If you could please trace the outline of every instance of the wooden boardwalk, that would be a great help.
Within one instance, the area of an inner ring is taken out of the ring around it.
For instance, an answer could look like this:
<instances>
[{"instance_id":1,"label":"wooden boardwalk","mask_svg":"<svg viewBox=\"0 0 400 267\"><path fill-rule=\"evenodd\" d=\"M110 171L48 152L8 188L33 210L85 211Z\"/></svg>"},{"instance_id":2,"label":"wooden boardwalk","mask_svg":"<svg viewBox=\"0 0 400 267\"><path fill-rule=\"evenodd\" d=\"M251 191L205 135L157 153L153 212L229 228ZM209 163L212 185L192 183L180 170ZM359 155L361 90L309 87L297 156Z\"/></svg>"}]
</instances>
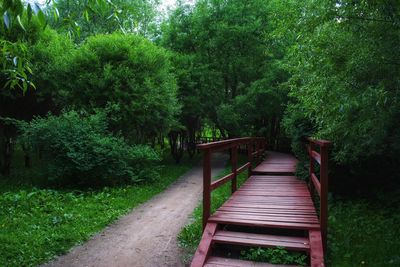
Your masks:
<instances>
[{"instance_id":1,"label":"wooden boardwalk","mask_svg":"<svg viewBox=\"0 0 400 267\"><path fill-rule=\"evenodd\" d=\"M324 161L327 160L327 147L330 142L322 141L312 141L309 146L310 162L310 184L300 180L294 175L298 161L292 155L270 151L264 154L264 140L257 138L242 138L200 145L199 148L204 150L204 162L203 223L204 229L203 236L192 262L191 267L204 266L288 266L239 260L237 256L239 251L252 247L276 248L280 247L293 251L301 251L308 254L310 259L309 266L316 267L324 267L324 243L326 236L327 217L326 196L320 192L327 193L327 166ZM232 173L216 181L209 181L209 166L208 161L213 151L230 149L232 162ZM228 181L232 181L232 195L214 214L210 214L211 191ZM249 161L241 167L237 168L237 147L247 143ZM314 187L316 192L321 195L320 202L321 214L318 215L309 189ZM236 176L244 170L248 170L248 178L238 190L236 187ZM321 173L317 176L314 172L315 162L320 164ZM256 158L258 158L258 164L252 168ZM317 153L314 147L320 146Z\"/></svg>"}]
</instances>

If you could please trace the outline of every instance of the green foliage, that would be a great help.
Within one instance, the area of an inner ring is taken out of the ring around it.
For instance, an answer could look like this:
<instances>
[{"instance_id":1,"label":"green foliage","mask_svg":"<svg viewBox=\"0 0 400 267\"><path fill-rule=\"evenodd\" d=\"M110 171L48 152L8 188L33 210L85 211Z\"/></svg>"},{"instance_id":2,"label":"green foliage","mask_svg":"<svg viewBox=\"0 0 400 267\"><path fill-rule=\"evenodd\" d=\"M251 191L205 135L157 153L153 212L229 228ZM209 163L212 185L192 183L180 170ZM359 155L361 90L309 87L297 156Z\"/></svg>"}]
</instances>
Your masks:
<instances>
[{"instance_id":1,"label":"green foliage","mask_svg":"<svg viewBox=\"0 0 400 267\"><path fill-rule=\"evenodd\" d=\"M75 29L74 37L80 42L89 36L110 33L117 31L121 31L124 33L139 33L145 36L151 36L154 32L156 27L155 22L156 12L159 2L158 0L124 0L102 1L93 1L96 3L91 3L91 1L54 0L55 4L58 10L59 16L63 18L62 20L55 18L51 20L51 26L62 32L67 32L71 35L71 29Z\"/></svg>"},{"instance_id":2,"label":"green foliage","mask_svg":"<svg viewBox=\"0 0 400 267\"><path fill-rule=\"evenodd\" d=\"M247 260L259 262L266 262L274 264L294 264L303 266L307 265L308 260L306 255L302 253L298 252L290 252L280 247L275 248L251 248L247 250L241 251L241 258Z\"/></svg>"},{"instance_id":3,"label":"green foliage","mask_svg":"<svg viewBox=\"0 0 400 267\"><path fill-rule=\"evenodd\" d=\"M271 30L268 23L268 4L264 1L205 1L197 1L195 5L186 5L182 2L178 2L178 6L162 26L163 35L159 43L186 56L186 61L183 66L188 66L184 71L190 71L189 75L177 77L183 95L189 92L200 103L196 115L202 118L206 118L225 135L233 136L242 134L239 125L243 123L243 118L235 111L251 107L233 107L235 102L243 103L245 99L249 101L249 105L256 104L255 110L268 106L272 108L272 105L257 105L262 102L253 103L254 97L248 95L249 99L240 97L253 90L276 91L278 81L285 76L280 67L276 64L275 59L281 56L273 46L272 42L266 40L267 33ZM280 128L275 125L271 125L273 114L262 114L258 118L248 120L244 119L246 124L257 123L251 128ZM199 123L199 119L189 113L192 124ZM184 101L193 101L193 98L185 97ZM283 103L277 102L279 112ZM183 120L187 120L184 109ZM251 84L259 80L258 85ZM284 96L284 91L277 93ZM285 101L283 96L279 101ZM259 89L250 89L257 86ZM266 133L265 129L260 131Z\"/></svg>"},{"instance_id":4,"label":"green foliage","mask_svg":"<svg viewBox=\"0 0 400 267\"><path fill-rule=\"evenodd\" d=\"M2 247L0 254L0 261L2 266L36 266L48 261L57 255L64 254L72 247L87 240L94 234L99 231L119 217L152 197L163 190L198 162L198 158L190 160L185 156L180 165L176 165L174 161L170 158L169 153L165 153L166 158L161 162L161 178L151 184L131 185L120 187L105 187L96 191L59 190L39 189L27 184L27 179L21 179L34 175L33 170L20 168L17 174L8 180L0 180L0 240Z\"/></svg>"},{"instance_id":5,"label":"green foliage","mask_svg":"<svg viewBox=\"0 0 400 267\"><path fill-rule=\"evenodd\" d=\"M200 242L202 235L202 211L203 207L201 202L198 207L194 210L192 215L191 222L184 227L179 234L178 237L179 246L183 248L185 253L183 261L190 262L192 257L196 250ZM211 197L211 213L215 212L222 204L228 200L231 195L231 188L229 182L213 191ZM238 187L245 181L247 177L247 173L241 173L238 177ZM230 173L231 169L230 165L224 169L222 173L217 175L216 179L220 178ZM239 156L239 165L243 164L245 161L244 157Z\"/></svg>"},{"instance_id":6,"label":"green foliage","mask_svg":"<svg viewBox=\"0 0 400 267\"><path fill-rule=\"evenodd\" d=\"M76 184L95 185L107 183L119 183L129 181L133 182L146 181L152 181L158 177L154 164L160 160L154 149L141 145L131 146L121 137L114 136L109 133L105 112L99 112L93 115L80 114L74 111L69 111L57 116L49 115L43 118L38 117L33 119L30 123L23 124L20 130L22 130L21 141L38 150L46 162L46 176L50 180L68 184Z\"/></svg>"},{"instance_id":7,"label":"green foliage","mask_svg":"<svg viewBox=\"0 0 400 267\"><path fill-rule=\"evenodd\" d=\"M165 133L173 122L179 108L176 97L176 84L167 51L156 46L144 38L139 36L114 33L110 35L98 35L88 38L86 42L74 51L67 62L66 79L62 80L62 76L58 81L60 90L64 90L66 104L88 109L105 107L109 103L118 103L119 107L118 115L120 120L115 131L121 130L125 137L136 142L145 142L151 140L159 133Z\"/></svg>"},{"instance_id":8,"label":"green foliage","mask_svg":"<svg viewBox=\"0 0 400 267\"><path fill-rule=\"evenodd\" d=\"M217 111L219 124L233 136L264 136L268 137L268 143L273 146L280 136L280 123L287 101L287 90L284 88L277 85L271 88L271 82L266 79L261 79L254 82L245 94L236 97L234 100L227 104L222 104Z\"/></svg>"},{"instance_id":9,"label":"green foliage","mask_svg":"<svg viewBox=\"0 0 400 267\"><path fill-rule=\"evenodd\" d=\"M399 192L393 194L384 194L379 198L372 201L361 200L343 201L336 201L330 205L328 243L328 260L329 266L338 267L369 266L398 266L400 263L400 241L398 237L400 233L399 225L400 223L399 208Z\"/></svg>"},{"instance_id":10,"label":"green foliage","mask_svg":"<svg viewBox=\"0 0 400 267\"><path fill-rule=\"evenodd\" d=\"M30 46L29 51L30 49L29 59L32 66L32 70L34 74L32 78L36 86L37 92L42 99L51 97L53 103L57 103L59 107L62 98L66 93L60 85L62 80L68 79L66 71L67 69L67 62L75 48L71 40L67 36L59 34L55 31L49 28L45 28L39 35L38 41Z\"/></svg>"},{"instance_id":11,"label":"green foliage","mask_svg":"<svg viewBox=\"0 0 400 267\"><path fill-rule=\"evenodd\" d=\"M25 94L29 87L36 88L30 80L29 74L33 74L30 68L29 55L27 52L26 42L30 43L34 43L38 34L41 30L46 28L48 22L48 18L52 17L56 22L59 18L59 13L55 1L49 0L45 1L45 8L38 3L30 1L27 3L21 0L9 0L0 2L0 55L2 66L0 73L0 81L5 84L4 88L11 89L20 88ZM107 6L113 3L109 0L104 0L94 1L88 0L83 2L83 10L90 9L98 5ZM77 23L72 20L68 20L74 25ZM90 19L88 14L87 19Z\"/></svg>"},{"instance_id":12,"label":"green foliage","mask_svg":"<svg viewBox=\"0 0 400 267\"><path fill-rule=\"evenodd\" d=\"M302 4L293 4L286 11L291 13L293 21L298 21L298 25L288 30L297 35L297 41L287 53L287 66L292 75L290 80L293 103L287 115L291 118L293 112L304 114L306 120L311 121L315 129L314 137L330 139L334 144L334 157L337 162L344 164L359 162L378 155L392 157L399 154L399 133L398 129L399 113L399 80L400 74L396 61L399 56L397 41L400 35L400 28L398 27L399 3L392 1L385 1L381 3L374 1L340 1L340 5L333 1L309 2ZM295 15L299 6L305 10L311 10L301 17ZM288 125L290 133L296 124Z\"/></svg>"}]
</instances>

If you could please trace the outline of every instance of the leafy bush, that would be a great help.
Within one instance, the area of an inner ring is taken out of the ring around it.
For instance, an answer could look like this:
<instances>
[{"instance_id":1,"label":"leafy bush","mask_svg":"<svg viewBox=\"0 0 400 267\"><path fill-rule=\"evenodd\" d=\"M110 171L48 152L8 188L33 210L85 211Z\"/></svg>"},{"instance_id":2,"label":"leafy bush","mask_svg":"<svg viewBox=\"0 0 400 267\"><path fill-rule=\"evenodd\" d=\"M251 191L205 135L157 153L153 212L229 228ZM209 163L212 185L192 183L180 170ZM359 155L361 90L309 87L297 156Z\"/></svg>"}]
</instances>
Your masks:
<instances>
[{"instance_id":1,"label":"leafy bush","mask_svg":"<svg viewBox=\"0 0 400 267\"><path fill-rule=\"evenodd\" d=\"M21 141L40 151L41 155L47 164L46 173L48 180L78 184L88 184L93 185L107 183L116 183L129 181L136 182L145 180L154 179L158 176L153 166L160 159L156 152L147 146L141 145L131 146L121 137L111 135L108 131L107 116L106 112L98 112L92 115L70 111L57 116L50 115L33 119L29 124L24 124L20 127L22 132Z\"/></svg>"},{"instance_id":2,"label":"leafy bush","mask_svg":"<svg viewBox=\"0 0 400 267\"><path fill-rule=\"evenodd\" d=\"M84 44L74 50L68 61L64 79L60 79L59 84L65 91L65 106L72 105L86 109L103 108L109 103L118 103L121 108L118 112L120 119L115 131L121 131L125 137L136 142L146 142L157 136L158 132L165 133L169 128L179 108L176 97L176 83L167 51L156 46L145 38L135 35L126 35L116 33L107 35L98 35L88 38Z\"/></svg>"}]
</instances>

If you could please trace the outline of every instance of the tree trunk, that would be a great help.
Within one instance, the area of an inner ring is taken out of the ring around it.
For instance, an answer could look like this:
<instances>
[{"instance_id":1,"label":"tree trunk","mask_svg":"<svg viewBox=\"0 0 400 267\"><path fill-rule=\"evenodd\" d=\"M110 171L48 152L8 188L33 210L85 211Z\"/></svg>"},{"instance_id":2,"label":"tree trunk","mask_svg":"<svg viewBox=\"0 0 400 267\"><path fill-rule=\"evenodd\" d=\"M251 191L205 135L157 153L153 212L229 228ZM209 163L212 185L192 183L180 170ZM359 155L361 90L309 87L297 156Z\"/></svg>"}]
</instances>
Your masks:
<instances>
[{"instance_id":1,"label":"tree trunk","mask_svg":"<svg viewBox=\"0 0 400 267\"><path fill-rule=\"evenodd\" d=\"M168 134L170 147L171 149L171 153L177 164L181 162L180 161L183 155L184 150L185 132L183 131L172 131Z\"/></svg>"}]
</instances>

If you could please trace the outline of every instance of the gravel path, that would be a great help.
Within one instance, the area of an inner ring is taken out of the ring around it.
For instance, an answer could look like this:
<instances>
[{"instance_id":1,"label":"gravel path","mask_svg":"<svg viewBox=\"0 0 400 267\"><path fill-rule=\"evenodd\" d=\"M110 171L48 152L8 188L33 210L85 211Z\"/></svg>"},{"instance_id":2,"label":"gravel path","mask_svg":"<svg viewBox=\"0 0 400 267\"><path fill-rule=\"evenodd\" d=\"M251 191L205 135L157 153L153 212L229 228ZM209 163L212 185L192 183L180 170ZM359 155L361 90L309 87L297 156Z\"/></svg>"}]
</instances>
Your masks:
<instances>
[{"instance_id":1,"label":"gravel path","mask_svg":"<svg viewBox=\"0 0 400 267\"><path fill-rule=\"evenodd\" d=\"M131 213L121 218L101 232L92 237L89 241L82 245L74 248L67 254L59 257L53 261L43 266L46 267L95 267L112 267L133 266L144 267L183 266L180 260L180 251L177 245L176 238L181 229L188 221L190 215L201 199L202 185L202 166L199 164L180 178L167 189L150 200L134 209ZM214 154L213 159L213 175L217 174L223 170L228 156L223 154Z\"/></svg>"}]
</instances>

